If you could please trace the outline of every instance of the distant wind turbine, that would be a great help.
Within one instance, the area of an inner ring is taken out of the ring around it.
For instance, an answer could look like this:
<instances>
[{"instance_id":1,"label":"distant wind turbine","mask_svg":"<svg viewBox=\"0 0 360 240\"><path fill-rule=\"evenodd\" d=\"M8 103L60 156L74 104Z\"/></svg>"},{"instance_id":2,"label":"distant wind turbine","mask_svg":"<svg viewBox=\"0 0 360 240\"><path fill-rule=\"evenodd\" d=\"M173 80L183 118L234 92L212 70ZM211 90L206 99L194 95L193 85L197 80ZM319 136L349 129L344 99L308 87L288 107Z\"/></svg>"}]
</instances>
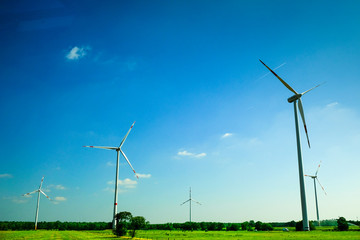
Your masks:
<instances>
[{"instance_id":1,"label":"distant wind turbine","mask_svg":"<svg viewBox=\"0 0 360 240\"><path fill-rule=\"evenodd\" d=\"M41 180L41 182L39 187L40 188L32 192L21 195L23 196L27 196L34 193L38 192L37 204L35 220L35 230L37 230L38 215L39 207L40 197L40 193L41 193L47 198L50 200L51 200L41 189L44 178L44 175Z\"/></svg>"},{"instance_id":2,"label":"distant wind turbine","mask_svg":"<svg viewBox=\"0 0 360 240\"><path fill-rule=\"evenodd\" d=\"M297 149L298 157L299 179L300 183L301 205L302 207L303 227L303 231L310 231L307 213L306 200L305 191L304 178L302 162L301 146L300 141L300 136L298 123L297 104L303 122L306 135L309 148L310 148L310 144L306 126L304 113L301 98L303 95L321 85L318 85L302 93L298 93L292 88L272 70L263 62L260 59L260 62L280 80L283 84L283 85L296 95L289 97L287 102L292 103L293 101L294 105L295 125L296 131Z\"/></svg>"},{"instance_id":3,"label":"distant wind turbine","mask_svg":"<svg viewBox=\"0 0 360 240\"><path fill-rule=\"evenodd\" d=\"M192 201L200 205L202 204L192 199L191 194L191 189L190 187L189 195L189 199L182 203L181 205L185 204L185 203L189 202L189 220L191 224L191 203Z\"/></svg>"},{"instance_id":4,"label":"distant wind turbine","mask_svg":"<svg viewBox=\"0 0 360 240\"><path fill-rule=\"evenodd\" d=\"M320 226L319 214L318 205L317 194L316 187L316 183L315 179L316 179L321 187L325 194L326 195L327 195L325 190L324 187L323 187L318 179L317 175L320 167L321 161L320 164L319 164L316 172L315 175L311 176L313 175L304 175L310 177L314 180L315 199L316 205L316 209L318 225Z\"/></svg>"},{"instance_id":5,"label":"distant wind turbine","mask_svg":"<svg viewBox=\"0 0 360 240\"><path fill-rule=\"evenodd\" d=\"M130 162L121 148L123 145L128 135L133 127L135 123L135 121L131 126L127 133L121 142L119 146L120 147L116 147L96 146L82 146L84 147L97 148L111 150L115 150L117 153L116 171L115 186L114 208L113 215L113 221L112 226L115 231L116 229L116 221L115 217L117 213L117 207L118 185L119 165L119 151L123 155L129 165L132 169L135 174L136 177L139 178L135 171Z\"/></svg>"}]
</instances>

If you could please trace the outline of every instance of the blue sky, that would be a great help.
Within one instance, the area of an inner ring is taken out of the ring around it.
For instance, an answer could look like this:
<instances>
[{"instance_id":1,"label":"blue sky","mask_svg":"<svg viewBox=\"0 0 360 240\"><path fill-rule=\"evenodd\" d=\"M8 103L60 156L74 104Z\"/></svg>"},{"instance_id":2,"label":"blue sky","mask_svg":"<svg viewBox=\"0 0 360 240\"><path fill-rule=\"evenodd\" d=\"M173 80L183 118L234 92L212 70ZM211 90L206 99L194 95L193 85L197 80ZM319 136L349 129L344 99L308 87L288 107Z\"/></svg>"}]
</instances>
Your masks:
<instances>
[{"instance_id":1,"label":"blue sky","mask_svg":"<svg viewBox=\"0 0 360 240\"><path fill-rule=\"evenodd\" d=\"M358 97L360 69L360 3L355 1L114 1L4 1L0 2L0 79L1 83L0 106L0 221L33 221L37 196L27 198L20 195L37 189L44 175L44 192L56 201L41 199L39 221L111 221L113 206L116 152L81 147L85 145L117 146L135 120L135 125L122 149L140 176L138 180L122 157L120 167L119 211L125 210L144 217L152 223L183 222L188 221L188 207L179 205L188 199L188 190L192 186L193 198L203 204L193 207L193 221L241 222L246 220L275 221L301 220L301 214L293 106L286 101L292 94L257 59L262 59L298 92L302 92L320 83L325 83L302 98L312 149L307 148L304 132L301 127L304 173L313 174L321 160L319 179L326 190L327 196L318 188L320 219L338 218L357 219L360 215L360 193L357 186L360 181L360 110ZM305 179L309 219L316 219L313 183L311 179Z\"/></svg>"}]
</instances>

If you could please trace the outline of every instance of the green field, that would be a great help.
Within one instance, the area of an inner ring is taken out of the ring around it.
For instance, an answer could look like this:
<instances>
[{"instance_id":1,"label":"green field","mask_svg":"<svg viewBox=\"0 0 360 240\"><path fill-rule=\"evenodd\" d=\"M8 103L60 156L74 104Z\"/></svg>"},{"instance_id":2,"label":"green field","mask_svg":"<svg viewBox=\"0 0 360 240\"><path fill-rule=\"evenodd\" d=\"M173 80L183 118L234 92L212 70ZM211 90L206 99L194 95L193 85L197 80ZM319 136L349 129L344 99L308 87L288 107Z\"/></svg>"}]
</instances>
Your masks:
<instances>
[{"instance_id":1,"label":"green field","mask_svg":"<svg viewBox=\"0 0 360 240\"><path fill-rule=\"evenodd\" d=\"M321 239L328 240L332 239L337 240L347 239L356 240L360 240L360 231L337 232L335 231L322 231L320 230L308 232L296 232L292 231L288 232L277 231L267 232L256 232L238 231L234 232L230 231L229 232L223 231L207 231L209 232L199 231L188 232L178 231L152 230L143 230L137 232L135 239L178 240L186 239L213 240L225 240L227 239L232 240L243 239L247 240L258 239L281 239ZM36 231L0 231L0 239L119 239L112 234L111 230L99 231L57 231L40 230Z\"/></svg>"}]
</instances>

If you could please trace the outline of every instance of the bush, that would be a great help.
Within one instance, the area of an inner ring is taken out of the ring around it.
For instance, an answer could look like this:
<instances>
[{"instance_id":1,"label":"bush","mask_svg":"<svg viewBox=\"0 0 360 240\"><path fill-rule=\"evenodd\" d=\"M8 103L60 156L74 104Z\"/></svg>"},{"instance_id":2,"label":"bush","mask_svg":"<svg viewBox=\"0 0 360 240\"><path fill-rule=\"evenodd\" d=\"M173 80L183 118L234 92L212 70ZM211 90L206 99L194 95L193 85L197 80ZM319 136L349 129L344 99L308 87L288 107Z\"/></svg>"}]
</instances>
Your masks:
<instances>
[{"instance_id":1,"label":"bush","mask_svg":"<svg viewBox=\"0 0 360 240\"><path fill-rule=\"evenodd\" d=\"M303 231L303 221L298 221L300 222L297 222L295 227L296 229L296 231ZM313 221L310 221L309 224L310 230L314 230L316 229L314 223L313 225Z\"/></svg>"},{"instance_id":2,"label":"bush","mask_svg":"<svg viewBox=\"0 0 360 240\"><path fill-rule=\"evenodd\" d=\"M338 225L338 230L341 231L346 231L350 228L349 227L348 223L344 217L340 217L337 221Z\"/></svg>"}]
</instances>

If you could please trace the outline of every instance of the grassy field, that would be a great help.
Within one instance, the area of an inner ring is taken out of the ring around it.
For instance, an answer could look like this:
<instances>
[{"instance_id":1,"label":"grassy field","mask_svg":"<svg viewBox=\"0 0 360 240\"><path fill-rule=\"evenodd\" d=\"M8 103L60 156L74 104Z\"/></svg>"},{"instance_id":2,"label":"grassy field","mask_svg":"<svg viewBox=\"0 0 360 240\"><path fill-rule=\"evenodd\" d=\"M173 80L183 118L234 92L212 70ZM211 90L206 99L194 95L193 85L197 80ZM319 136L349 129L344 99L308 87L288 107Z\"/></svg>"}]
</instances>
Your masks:
<instances>
[{"instance_id":1,"label":"grassy field","mask_svg":"<svg viewBox=\"0 0 360 240\"><path fill-rule=\"evenodd\" d=\"M323 231L319 230L308 232L296 232L292 231L288 232L277 231L267 232L255 232L239 231L233 232L219 231L221 232L213 231L209 232L199 231L188 232L178 231L150 230L148 231L138 231L135 239L139 240L142 239L171 240L193 239L204 240L232 240L243 239L247 240L258 239L267 239L271 240L280 239L315 239L330 240L332 239L341 240L345 239L350 240L360 240L360 231L337 232L331 231ZM112 234L111 230L99 231L55 231L40 230L36 231L0 231L0 239L119 239Z\"/></svg>"}]
</instances>

